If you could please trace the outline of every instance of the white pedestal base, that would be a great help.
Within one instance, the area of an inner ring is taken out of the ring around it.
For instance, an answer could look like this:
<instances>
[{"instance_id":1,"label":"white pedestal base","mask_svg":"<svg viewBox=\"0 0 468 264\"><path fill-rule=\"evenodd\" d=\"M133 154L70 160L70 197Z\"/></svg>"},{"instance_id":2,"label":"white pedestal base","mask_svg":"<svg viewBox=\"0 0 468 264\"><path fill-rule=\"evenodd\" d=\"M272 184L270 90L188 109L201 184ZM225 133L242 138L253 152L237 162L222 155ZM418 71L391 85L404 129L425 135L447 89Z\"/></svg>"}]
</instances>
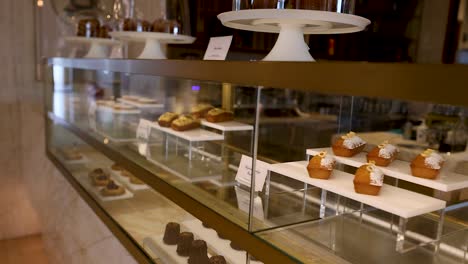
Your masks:
<instances>
[{"instance_id":1,"label":"white pedestal base","mask_svg":"<svg viewBox=\"0 0 468 264\"><path fill-rule=\"evenodd\" d=\"M309 52L309 48L304 39L303 29L303 25L297 24L281 24L280 26L281 28L279 36L273 48L267 56L262 60L267 61L315 61Z\"/></svg>"}]
</instances>

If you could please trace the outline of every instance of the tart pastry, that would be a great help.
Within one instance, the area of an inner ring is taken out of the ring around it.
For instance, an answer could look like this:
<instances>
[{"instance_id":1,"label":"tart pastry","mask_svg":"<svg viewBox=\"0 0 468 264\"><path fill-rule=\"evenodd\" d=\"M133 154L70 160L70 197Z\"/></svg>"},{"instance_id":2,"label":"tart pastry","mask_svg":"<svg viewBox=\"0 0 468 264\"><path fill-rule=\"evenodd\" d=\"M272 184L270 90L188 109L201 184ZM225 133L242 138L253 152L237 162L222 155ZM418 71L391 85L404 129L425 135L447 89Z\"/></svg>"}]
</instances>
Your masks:
<instances>
[{"instance_id":1,"label":"tart pastry","mask_svg":"<svg viewBox=\"0 0 468 264\"><path fill-rule=\"evenodd\" d=\"M165 113L159 117L158 122L158 124L162 127L170 127L172 122L178 118L179 116L178 114L171 112L167 112Z\"/></svg>"},{"instance_id":2,"label":"tart pastry","mask_svg":"<svg viewBox=\"0 0 468 264\"><path fill-rule=\"evenodd\" d=\"M348 134L343 136L332 145L332 148L335 155L340 156L347 157L351 157L357 154L362 151L365 147L366 143L363 139L358 136L353 132L349 132Z\"/></svg>"},{"instance_id":3,"label":"tart pastry","mask_svg":"<svg viewBox=\"0 0 468 264\"><path fill-rule=\"evenodd\" d=\"M88 174L94 186L105 186L109 183L110 179L109 175L103 169L99 168L95 169Z\"/></svg>"},{"instance_id":4,"label":"tart pastry","mask_svg":"<svg viewBox=\"0 0 468 264\"><path fill-rule=\"evenodd\" d=\"M435 179L439 173L440 170L443 165L444 161L443 157L431 149L427 149L415 158L411 163L411 167L412 175L418 177L430 179Z\"/></svg>"},{"instance_id":5,"label":"tart pastry","mask_svg":"<svg viewBox=\"0 0 468 264\"><path fill-rule=\"evenodd\" d=\"M145 183L136 177L134 176L133 176L131 177L130 178L130 183L138 185L142 185Z\"/></svg>"},{"instance_id":6,"label":"tart pastry","mask_svg":"<svg viewBox=\"0 0 468 264\"><path fill-rule=\"evenodd\" d=\"M209 110L205 116L206 120L209 122L215 123L229 121L233 120L234 116L233 112L226 111L222 109L218 108L214 108L214 109Z\"/></svg>"},{"instance_id":7,"label":"tart pastry","mask_svg":"<svg viewBox=\"0 0 468 264\"><path fill-rule=\"evenodd\" d=\"M377 146L370 151L367 155L367 161L375 161L376 165L385 167L389 165L396 157L399 151L397 147L393 145L388 143L388 141L384 141L383 143Z\"/></svg>"},{"instance_id":8,"label":"tart pastry","mask_svg":"<svg viewBox=\"0 0 468 264\"><path fill-rule=\"evenodd\" d=\"M359 167L355 174L354 180L353 180L355 192L357 193L371 195L378 195L383 184L384 175L382 171L377 167L373 161Z\"/></svg>"},{"instance_id":9,"label":"tart pastry","mask_svg":"<svg viewBox=\"0 0 468 264\"><path fill-rule=\"evenodd\" d=\"M220 255L214 255L216 256L212 256L209 260L209 264L225 264L227 263L224 257Z\"/></svg>"},{"instance_id":10,"label":"tart pastry","mask_svg":"<svg viewBox=\"0 0 468 264\"><path fill-rule=\"evenodd\" d=\"M319 154L315 156L310 160L308 165L307 167L308 173L311 178L324 179L329 179L334 167L335 161L334 157L329 155L328 156L326 152L320 152Z\"/></svg>"},{"instance_id":11,"label":"tart pastry","mask_svg":"<svg viewBox=\"0 0 468 264\"><path fill-rule=\"evenodd\" d=\"M121 171L121 175L125 177L132 178L130 177L134 177L134 175L130 172L124 169L124 170Z\"/></svg>"},{"instance_id":12,"label":"tart pastry","mask_svg":"<svg viewBox=\"0 0 468 264\"><path fill-rule=\"evenodd\" d=\"M173 121L171 125L171 128L176 131L185 131L193 129L200 127L200 121L190 116L180 116L180 117Z\"/></svg>"},{"instance_id":13,"label":"tart pastry","mask_svg":"<svg viewBox=\"0 0 468 264\"><path fill-rule=\"evenodd\" d=\"M207 253L207 245L205 241L201 240L194 240L191 245L189 257L188 262L188 264L205 264L209 262L209 259Z\"/></svg>"},{"instance_id":14,"label":"tart pastry","mask_svg":"<svg viewBox=\"0 0 468 264\"><path fill-rule=\"evenodd\" d=\"M197 105L192 107L191 110L191 114L196 118L204 118L207 113L212 109L214 108L212 105L208 104L199 104Z\"/></svg>"},{"instance_id":15,"label":"tart pastry","mask_svg":"<svg viewBox=\"0 0 468 264\"><path fill-rule=\"evenodd\" d=\"M172 222L170 222L166 225L163 240L164 243L170 245L175 245L178 243L180 232L180 226L178 223Z\"/></svg>"},{"instance_id":16,"label":"tart pastry","mask_svg":"<svg viewBox=\"0 0 468 264\"><path fill-rule=\"evenodd\" d=\"M110 180L108 184L102 189L101 189L100 193L104 196L117 196L122 195L125 193L125 189L121 186L116 184L113 180Z\"/></svg>"}]
</instances>

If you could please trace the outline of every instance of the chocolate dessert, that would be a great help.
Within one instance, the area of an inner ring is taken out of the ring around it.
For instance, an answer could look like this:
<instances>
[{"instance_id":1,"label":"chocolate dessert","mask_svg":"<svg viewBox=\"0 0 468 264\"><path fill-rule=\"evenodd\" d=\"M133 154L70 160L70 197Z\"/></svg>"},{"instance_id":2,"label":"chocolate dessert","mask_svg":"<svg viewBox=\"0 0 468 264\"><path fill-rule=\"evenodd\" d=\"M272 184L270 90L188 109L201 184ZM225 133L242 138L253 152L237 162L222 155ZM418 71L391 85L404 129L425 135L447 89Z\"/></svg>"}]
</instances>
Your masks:
<instances>
[{"instance_id":1,"label":"chocolate dessert","mask_svg":"<svg viewBox=\"0 0 468 264\"><path fill-rule=\"evenodd\" d=\"M181 234L180 232L179 239L177 245L177 251L178 255L183 256L189 256L191 245L194 239L194 237L193 233L189 232L182 232Z\"/></svg>"},{"instance_id":2,"label":"chocolate dessert","mask_svg":"<svg viewBox=\"0 0 468 264\"><path fill-rule=\"evenodd\" d=\"M220 255L215 255L217 256L212 256L209 260L209 264L225 264L227 263L224 257Z\"/></svg>"},{"instance_id":3,"label":"chocolate dessert","mask_svg":"<svg viewBox=\"0 0 468 264\"><path fill-rule=\"evenodd\" d=\"M232 249L233 248L235 250L241 251L242 250L243 250L239 245L231 241L230 245Z\"/></svg>"},{"instance_id":4,"label":"chocolate dessert","mask_svg":"<svg viewBox=\"0 0 468 264\"><path fill-rule=\"evenodd\" d=\"M137 27L137 26L134 20L130 18L126 18L125 20L124 18L122 29L124 31L136 31Z\"/></svg>"},{"instance_id":5,"label":"chocolate dessert","mask_svg":"<svg viewBox=\"0 0 468 264\"><path fill-rule=\"evenodd\" d=\"M172 245L176 245L178 242L179 237L180 233L180 225L177 223L173 222L169 222L166 226L164 235L163 240L165 244Z\"/></svg>"},{"instance_id":6,"label":"chocolate dessert","mask_svg":"<svg viewBox=\"0 0 468 264\"><path fill-rule=\"evenodd\" d=\"M207 245L205 241L201 240L194 240L192 243L190 250L190 256L189 254L188 264L208 264L209 260L207 254Z\"/></svg>"},{"instance_id":7,"label":"chocolate dessert","mask_svg":"<svg viewBox=\"0 0 468 264\"><path fill-rule=\"evenodd\" d=\"M145 20L137 20L136 23L136 31L139 32L146 32L151 31L151 26L149 22Z\"/></svg>"}]
</instances>

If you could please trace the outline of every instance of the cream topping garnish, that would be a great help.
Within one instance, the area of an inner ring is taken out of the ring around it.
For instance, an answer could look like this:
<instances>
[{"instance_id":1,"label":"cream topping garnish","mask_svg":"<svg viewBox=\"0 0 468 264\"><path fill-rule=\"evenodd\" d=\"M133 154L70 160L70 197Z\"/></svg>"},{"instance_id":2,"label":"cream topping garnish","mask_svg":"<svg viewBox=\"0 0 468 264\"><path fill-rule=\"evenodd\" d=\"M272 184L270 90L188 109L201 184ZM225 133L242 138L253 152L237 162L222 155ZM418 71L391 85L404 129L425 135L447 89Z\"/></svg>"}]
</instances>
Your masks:
<instances>
[{"instance_id":1,"label":"cream topping garnish","mask_svg":"<svg viewBox=\"0 0 468 264\"><path fill-rule=\"evenodd\" d=\"M441 167L441 165L444 161L443 157L431 149L427 149L422 153L421 154L425 159L424 161L426 166L429 168L434 169L440 169Z\"/></svg>"},{"instance_id":2,"label":"cream topping garnish","mask_svg":"<svg viewBox=\"0 0 468 264\"><path fill-rule=\"evenodd\" d=\"M389 159L393 157L398 151L398 148L395 146L391 144L389 144L387 140L385 141L379 145L378 144L379 152L378 156L386 159Z\"/></svg>"},{"instance_id":3,"label":"cream topping garnish","mask_svg":"<svg viewBox=\"0 0 468 264\"><path fill-rule=\"evenodd\" d=\"M367 166L366 168L367 170L370 174L370 185L377 186L382 186L383 184L384 175L382 171L378 168L375 166L375 162L373 161L371 161L365 165Z\"/></svg>"},{"instance_id":4,"label":"cream topping garnish","mask_svg":"<svg viewBox=\"0 0 468 264\"><path fill-rule=\"evenodd\" d=\"M356 135L356 133L351 131L347 134L342 136L341 138L344 139L343 144L343 146L347 148L348 149L354 149L363 145L367 143L363 140L363 139Z\"/></svg>"},{"instance_id":5,"label":"cream topping garnish","mask_svg":"<svg viewBox=\"0 0 468 264\"><path fill-rule=\"evenodd\" d=\"M319 158L320 156L321 158L321 159L320 163L321 167L325 168L328 170L333 170L333 166L335 162L335 160L333 156L327 155L327 152L325 151L318 153Z\"/></svg>"}]
</instances>

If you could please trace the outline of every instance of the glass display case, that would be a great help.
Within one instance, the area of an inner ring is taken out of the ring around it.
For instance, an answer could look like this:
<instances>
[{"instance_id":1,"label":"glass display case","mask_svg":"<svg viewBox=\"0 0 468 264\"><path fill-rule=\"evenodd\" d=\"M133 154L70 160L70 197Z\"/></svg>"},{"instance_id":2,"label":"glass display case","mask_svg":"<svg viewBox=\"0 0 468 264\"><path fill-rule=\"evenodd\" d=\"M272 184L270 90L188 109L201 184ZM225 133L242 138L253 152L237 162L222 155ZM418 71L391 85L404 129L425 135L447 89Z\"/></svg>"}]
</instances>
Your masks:
<instances>
[{"instance_id":1,"label":"glass display case","mask_svg":"<svg viewBox=\"0 0 468 264\"><path fill-rule=\"evenodd\" d=\"M170 241L171 222L178 223L180 230L206 242L209 255L221 255L230 263L316 263L376 263L385 259L386 263L462 263L467 260L468 226L468 165L466 119L468 101L460 94L468 68L464 66L340 63L176 61L142 60L106 60L53 58L48 60L49 77L45 85L48 127L47 150L49 157L65 171L69 180L75 182L142 252L151 261L166 263L187 263L183 245L187 234L179 236L179 246Z\"/></svg>"}]
</instances>

